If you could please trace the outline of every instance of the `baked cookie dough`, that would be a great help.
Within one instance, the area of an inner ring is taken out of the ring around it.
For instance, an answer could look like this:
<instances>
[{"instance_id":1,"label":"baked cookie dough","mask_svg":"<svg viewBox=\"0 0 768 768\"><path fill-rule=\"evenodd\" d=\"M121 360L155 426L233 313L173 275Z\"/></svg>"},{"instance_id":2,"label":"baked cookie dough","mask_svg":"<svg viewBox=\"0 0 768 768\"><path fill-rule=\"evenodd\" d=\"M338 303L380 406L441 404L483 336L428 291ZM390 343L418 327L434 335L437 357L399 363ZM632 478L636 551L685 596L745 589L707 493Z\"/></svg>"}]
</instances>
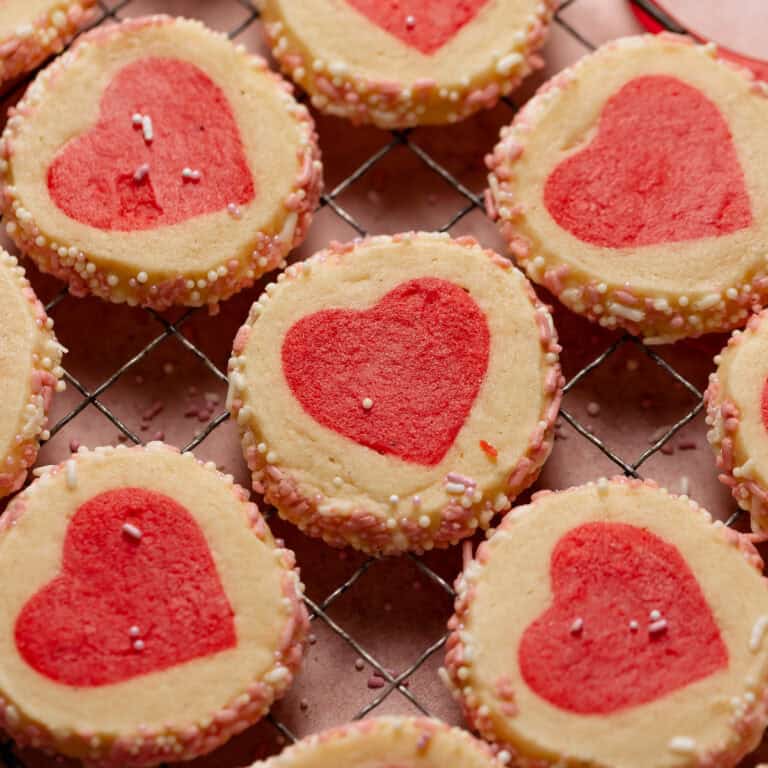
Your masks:
<instances>
[{"instance_id":1,"label":"baked cookie dough","mask_svg":"<svg viewBox=\"0 0 768 768\"><path fill-rule=\"evenodd\" d=\"M289 85L268 70L266 63L195 21L154 15L90 32L39 75L10 116L0 144L0 203L9 235L43 270L66 280L73 295L95 294L109 300L164 309L172 305L216 307L217 302L252 284L260 275L282 264L288 251L303 240L321 189L321 165L312 121L305 107L294 101Z\"/></svg>"},{"instance_id":2,"label":"baked cookie dough","mask_svg":"<svg viewBox=\"0 0 768 768\"><path fill-rule=\"evenodd\" d=\"M688 38L663 35L617 39L556 76L520 111L487 161L491 170L487 200L489 213L497 219L512 251L531 279L547 287L569 308L608 328L622 327L654 344L744 325L751 307L768 301L766 242L768 238L768 180L762 170L768 163L768 137L761 127L768 121L768 86L717 57L714 46L695 46Z\"/></svg>"},{"instance_id":3,"label":"baked cookie dough","mask_svg":"<svg viewBox=\"0 0 768 768\"><path fill-rule=\"evenodd\" d=\"M286 749L283 753L266 761L255 764L253 768L328 768L332 766L342 768L441 768L502 768L487 746L462 730L432 719L400 717L382 717L368 719L319 734L315 734Z\"/></svg>"},{"instance_id":4,"label":"baked cookie dough","mask_svg":"<svg viewBox=\"0 0 768 768\"><path fill-rule=\"evenodd\" d=\"M327 113L385 128L456 122L482 109L494 107L500 98L513 90L526 75L544 64L536 52L543 45L555 4L550 0L309 0L259 0L267 38L283 71L310 94L313 106Z\"/></svg>"},{"instance_id":5,"label":"baked cookie dough","mask_svg":"<svg viewBox=\"0 0 768 768\"><path fill-rule=\"evenodd\" d=\"M336 546L350 545L367 552L389 554L448 546L489 525L494 514L508 510L512 499L534 481L550 451L562 384L555 331L547 309L539 303L526 279L506 259L482 248L472 239L451 240L447 235L411 233L334 245L305 262L290 266L253 306L248 321L236 337L230 371L229 406L238 423L256 491L306 533Z\"/></svg>"},{"instance_id":6,"label":"baked cookie dough","mask_svg":"<svg viewBox=\"0 0 768 768\"><path fill-rule=\"evenodd\" d=\"M536 493L531 504L513 510L468 563L457 582L456 614L451 618L445 677L473 725L516 765L645 768L691 768L705 766L731 768L759 743L768 718L768 594L760 557L746 536L711 520L710 515L685 496L675 497L651 483L617 478L557 492Z\"/></svg>"},{"instance_id":7,"label":"baked cookie dough","mask_svg":"<svg viewBox=\"0 0 768 768\"><path fill-rule=\"evenodd\" d=\"M53 320L48 318L16 259L0 248L0 392L2 396L0 403L0 499L20 489L26 478L28 469L36 460L40 439L47 439L47 415L54 392L63 390L65 385L61 378L64 372L60 365L63 349L53 334Z\"/></svg>"},{"instance_id":8,"label":"baked cookie dough","mask_svg":"<svg viewBox=\"0 0 768 768\"><path fill-rule=\"evenodd\" d=\"M97 766L143 766L191 758L210 751L261 718L288 686L300 662L307 620L293 554L275 543L256 506L248 502L247 493L210 464L204 464L159 442L144 447L82 449L58 467L43 468L39 478L12 502L0 520L0 570L5 586L0 595L0 727L19 743L55 751Z\"/></svg>"},{"instance_id":9,"label":"baked cookie dough","mask_svg":"<svg viewBox=\"0 0 768 768\"><path fill-rule=\"evenodd\" d=\"M744 331L734 331L727 345L715 359L717 370L711 374L705 397L707 405L707 422L710 427L707 437L716 454L720 480L731 489L734 498L740 507L750 513L753 530L764 534L768 529L768 333L767 312L751 317Z\"/></svg>"},{"instance_id":10,"label":"baked cookie dough","mask_svg":"<svg viewBox=\"0 0 768 768\"><path fill-rule=\"evenodd\" d=\"M3 0L0 16L0 85L34 69L49 56L60 52L63 47L92 16L91 8L96 4L96 0Z\"/></svg>"}]
</instances>

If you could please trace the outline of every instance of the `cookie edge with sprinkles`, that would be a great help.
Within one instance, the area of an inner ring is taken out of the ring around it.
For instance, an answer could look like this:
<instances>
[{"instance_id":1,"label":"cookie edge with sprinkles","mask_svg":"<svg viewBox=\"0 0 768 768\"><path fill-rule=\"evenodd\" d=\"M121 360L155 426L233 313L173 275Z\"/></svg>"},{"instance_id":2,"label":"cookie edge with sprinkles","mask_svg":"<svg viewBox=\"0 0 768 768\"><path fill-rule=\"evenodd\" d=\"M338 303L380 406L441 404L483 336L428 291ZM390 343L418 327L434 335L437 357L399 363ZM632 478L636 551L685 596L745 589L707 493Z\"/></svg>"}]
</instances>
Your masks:
<instances>
[{"instance_id":1,"label":"cookie edge with sprinkles","mask_svg":"<svg viewBox=\"0 0 768 768\"><path fill-rule=\"evenodd\" d=\"M748 457L736 456L735 443L739 432L741 417L740 410L734 401L724 396L718 372L710 373L708 386L704 394L704 401L706 405L707 440L715 454L719 481L729 488L734 499L740 508L749 513L753 530L764 534L768 528L768 487L751 476L755 463ZM742 343L744 336L757 330L763 322L768 321L768 309L751 316L744 330L737 329L732 333L725 347L713 360L718 367L722 361L722 354Z\"/></svg>"},{"instance_id":2,"label":"cookie edge with sprinkles","mask_svg":"<svg viewBox=\"0 0 768 768\"><path fill-rule=\"evenodd\" d=\"M378 518L365 508L346 514L321 513L316 499L303 494L289 473L280 469L278 456L266 444L251 416L252 412L248 404L247 383L242 372L245 362L242 356L250 334L258 321L262 307L276 287L275 283L270 284L252 307L246 322L237 333L228 367L229 383L227 406L238 425L243 452L253 477L253 489L277 508L281 517L296 525L305 533L336 547L352 546L364 552L375 554L397 554L408 551L420 553L426 550L450 546L471 535L479 528L487 530L494 515L506 512L511 506L511 501L535 481L551 451L564 382L558 356L561 349L551 317L545 305L540 302L529 282L522 276L537 324L545 369L543 376L544 396L540 418L524 452L507 479L506 488L493 501L475 502L468 508L450 502L433 518L423 515L423 520L408 520L408 526L396 529L406 542L403 546L395 546L392 529L386 523L394 518ZM445 233L402 233L394 236L379 236L354 240L344 244L335 242L306 261L293 265L277 276L277 282L295 279L331 255L342 257L355 249L371 244L393 244L415 237L447 241L468 248L477 249L501 269L515 269L509 260L488 249L483 249L473 237L451 238ZM472 519L479 523L474 527L469 524Z\"/></svg>"},{"instance_id":3,"label":"cookie edge with sprinkles","mask_svg":"<svg viewBox=\"0 0 768 768\"><path fill-rule=\"evenodd\" d=\"M285 694L300 667L308 624L308 615L302 599L303 586L299 578L294 553L276 539L273 551L283 572L282 587L283 598L292 604L292 615L286 622L272 668L258 679L244 682L243 692L207 718L208 723L186 723L136 731L130 734L102 734L75 729L59 737L40 723L30 721L19 706L0 694L0 727L20 745L81 758L87 765L108 768L151 766L164 762L188 760L210 752L264 717L274 702ZM160 442L151 442L144 446L106 446L93 449L81 448L69 459L55 466L40 467L35 472L39 479L11 501L0 521L0 537L24 514L30 496L58 473L77 476L77 464L84 457L107 458L112 455L138 451L166 451L179 454L178 449ZM254 534L262 540L271 535L262 515L245 490L234 483L232 476L221 473L213 462L201 462L191 453L183 453L182 457L217 475L230 489L236 501L243 506Z\"/></svg>"},{"instance_id":4,"label":"cookie edge with sprinkles","mask_svg":"<svg viewBox=\"0 0 768 768\"><path fill-rule=\"evenodd\" d=\"M756 95L768 97L768 84L762 82L750 71L727 59L718 57L717 48L713 43L698 45L690 38L669 33L619 38L590 53L543 84L532 99L518 112L510 125L502 128L499 142L486 158L490 183L485 193L487 214L497 225L517 263L533 281L545 287L567 308L608 329L624 328L632 334L642 337L645 344L664 344L713 332L727 331L746 322L750 310L768 303L768 262L745 282L746 291L731 287L722 292L704 292L696 296L680 296L677 308L665 297L624 286L612 286L594 279L587 280L553 253L536 245L519 230L519 223L526 218L526 201L516 200L512 184L515 163L525 152L527 136L546 115L561 91L576 82L584 65L602 51L624 47L635 48L661 41L693 48L726 69L740 74Z\"/></svg>"},{"instance_id":5,"label":"cookie edge with sprinkles","mask_svg":"<svg viewBox=\"0 0 768 768\"><path fill-rule=\"evenodd\" d=\"M0 40L0 84L6 83L23 74L32 70L51 55L60 53L63 48L94 16L94 10L97 0L79 0L78 1L59 2L57 6L41 14L32 22L16 29L15 34Z\"/></svg>"},{"instance_id":6,"label":"cookie edge with sprinkles","mask_svg":"<svg viewBox=\"0 0 768 768\"><path fill-rule=\"evenodd\" d=\"M322 165L314 122L308 110L293 97L293 87L276 73L272 72L263 58L247 52L244 46L231 43L226 35L210 29L200 21L164 15L152 15L124 21L115 26L94 29L80 37L72 48L39 73L17 105L9 109L9 116L0 140L0 210L6 222L5 228L20 250L34 260L42 271L53 275L66 282L72 295L81 297L92 294L109 301L143 306L162 311L172 306L206 306L215 314L219 302L250 286L265 273L285 265L286 255L304 240L322 191ZM270 78L280 92L286 108L299 127L298 156L299 169L290 192L282 203L283 217L277 222L282 225L277 234L269 235L262 231L254 233L248 248L253 247L252 253L244 258L233 257L217 268L199 276L177 275L168 279L156 279L143 269L125 280L95 263L100 259L73 244L54 242L40 230L31 212L25 209L18 199L12 176L13 143L25 121L35 113L37 103L54 93L56 79L76 61L80 51L92 44L102 44L112 39L148 27L163 24L197 27L233 46L245 65Z\"/></svg>"},{"instance_id":7,"label":"cookie edge with sprinkles","mask_svg":"<svg viewBox=\"0 0 768 768\"><path fill-rule=\"evenodd\" d=\"M483 541L472 556L470 548L465 549L464 565L454 584L456 595L454 613L448 623L449 636L446 645L445 666L439 669L439 676L461 708L465 718L473 729L507 756L507 761L521 768L545 768L561 764L563 757L537 758L522 754L515 744L499 740L489 708L481 702L472 690L473 659L471 634L464 622L472 603L476 583L481 575L488 557L488 544ZM693 768L719 768L736 765L740 759L757 747L768 722L768 681L763 681L763 696L744 700L741 712L736 715L730 725L731 741L705 753L699 751L695 744L689 749L670 743L670 750L688 759L683 765ZM713 522L710 513L689 497L673 494L653 481L617 476L609 480L605 478L557 491L545 490L535 493L529 504L516 508L512 514L506 516L498 528L489 532L488 540L498 531L513 527L520 515L531 513L540 499L555 494L560 495L584 488L596 487L599 494L613 485L652 489L669 498L687 502L694 514L700 515L705 522L720 532L725 543L739 550L748 564L762 576L764 564L761 556L748 536L726 526L720 521ZM518 711L512 686L499 677L495 685L495 694L505 717L514 717ZM768 629L768 617L761 617L758 622L765 620L761 635Z\"/></svg>"},{"instance_id":8,"label":"cookie edge with sprinkles","mask_svg":"<svg viewBox=\"0 0 768 768\"><path fill-rule=\"evenodd\" d=\"M442 88L431 78L423 78L410 85L391 80L374 80L356 75L344 62L325 62L318 59L311 60L304 52L304 45L295 33L286 32L285 25L271 9L269 0L257 0L263 19L266 39L283 72L310 95L312 106L328 114L348 119L354 124L371 124L383 129L393 129L424 125L435 125L458 122L483 109L492 109L501 98L512 92L526 76L544 66L544 61L537 52L544 43L556 6L555 0L541 0L535 10L531 29L510 38L514 45L511 50L499 55L475 82L466 80L454 88Z\"/></svg>"},{"instance_id":9,"label":"cookie edge with sprinkles","mask_svg":"<svg viewBox=\"0 0 768 768\"><path fill-rule=\"evenodd\" d=\"M448 733L464 741L488 759L490 764L501 767L504 763L495 758L494 750L487 744L477 739L465 730L457 727L453 727L437 719L424 717L383 716L350 723L310 735L288 747L281 753L265 760L254 764L250 768L285 768L296 758L319 747L325 742L363 735L380 728L391 728L395 735L405 726L409 725L422 730L422 737L426 742L425 747L435 735Z\"/></svg>"},{"instance_id":10,"label":"cookie edge with sprinkles","mask_svg":"<svg viewBox=\"0 0 768 768\"><path fill-rule=\"evenodd\" d=\"M17 431L9 452L0 457L3 461L0 477L0 498L10 495L19 489L26 479L28 471L35 463L38 453L40 440L47 440L50 435L46 428L48 415L54 392L62 392L66 387L63 377L64 371L60 364L65 350L57 340L53 330L54 322L47 315L16 258L0 248L0 260L2 267L8 271L26 300L36 328L37 342L32 354L32 371L29 387L29 394L17 427Z\"/></svg>"}]
</instances>

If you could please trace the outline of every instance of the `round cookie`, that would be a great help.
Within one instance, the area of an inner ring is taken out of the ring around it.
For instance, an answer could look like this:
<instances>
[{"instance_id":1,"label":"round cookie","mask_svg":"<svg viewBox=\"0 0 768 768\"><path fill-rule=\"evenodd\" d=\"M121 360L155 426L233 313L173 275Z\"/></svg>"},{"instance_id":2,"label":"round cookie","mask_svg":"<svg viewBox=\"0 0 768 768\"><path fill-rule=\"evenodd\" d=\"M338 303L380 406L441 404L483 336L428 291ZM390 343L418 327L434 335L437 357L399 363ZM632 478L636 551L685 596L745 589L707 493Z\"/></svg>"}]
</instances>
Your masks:
<instances>
[{"instance_id":1,"label":"round cookie","mask_svg":"<svg viewBox=\"0 0 768 768\"><path fill-rule=\"evenodd\" d=\"M308 737L286 749L279 755L255 764L253 768L328 768L332 765L347 768L443 768L450 765L459 768L501 768L502 764L496 760L487 745L475 739L467 732L433 719L389 716L368 719Z\"/></svg>"},{"instance_id":2,"label":"round cookie","mask_svg":"<svg viewBox=\"0 0 768 768\"><path fill-rule=\"evenodd\" d=\"M63 47L92 16L91 8L96 4L96 0L4 0L0 17L0 85L36 67L49 56L60 52Z\"/></svg>"},{"instance_id":3,"label":"round cookie","mask_svg":"<svg viewBox=\"0 0 768 768\"><path fill-rule=\"evenodd\" d=\"M548 82L517 116L487 160L491 172L487 203L490 216L499 218L501 229L518 261L532 279L545 286L569 308L608 328L622 327L654 344L744 325L751 307L768 300L768 272L765 243L768 232L768 184L761 170L768 162L768 139L760 128L768 119L768 87L732 64L716 58L714 46L695 46L688 38L663 35L627 38L611 42Z\"/></svg>"},{"instance_id":4,"label":"round cookie","mask_svg":"<svg viewBox=\"0 0 768 768\"><path fill-rule=\"evenodd\" d=\"M289 685L300 662L307 620L293 554L274 541L256 506L248 501L247 493L209 463L204 464L159 442L143 447L82 449L61 465L39 469L40 478L14 499L0 521L0 569L5 586L0 597L0 646L0 726L18 742L56 751L97 766L144 766L190 758L208 752L261 718Z\"/></svg>"},{"instance_id":5,"label":"round cookie","mask_svg":"<svg viewBox=\"0 0 768 768\"><path fill-rule=\"evenodd\" d=\"M16 259L0 248L0 390L2 397L0 408L0 498L15 492L23 485L29 468L36 460L40 439L47 439L47 415L54 391L62 391L66 385L61 379L63 372L60 363L64 349L57 341L53 332L53 320L48 318Z\"/></svg>"},{"instance_id":6,"label":"round cookie","mask_svg":"<svg viewBox=\"0 0 768 768\"><path fill-rule=\"evenodd\" d=\"M544 43L555 3L549 0L379 0L260 0L267 38L284 72L310 94L313 106L327 113L389 129L416 125L454 123L484 108L494 107L501 97L511 92L528 73L544 64L535 51Z\"/></svg>"},{"instance_id":7,"label":"round cookie","mask_svg":"<svg viewBox=\"0 0 768 768\"><path fill-rule=\"evenodd\" d=\"M507 510L513 498L534 481L550 451L562 385L555 332L547 309L539 304L528 282L507 260L480 247L471 237L453 241L446 235L420 233L373 238L344 245L336 244L305 262L290 266L253 306L248 321L236 337L230 369L229 406L241 430L244 451L253 474L254 488L288 520L334 546L350 545L367 552L389 554L448 546L487 526L495 513Z\"/></svg>"},{"instance_id":8,"label":"round cookie","mask_svg":"<svg viewBox=\"0 0 768 768\"><path fill-rule=\"evenodd\" d=\"M617 478L557 492L540 492L529 505L514 509L468 563L459 579L444 674L473 726L520 766L605 766L675 768L710 766L731 768L759 742L768 718L768 596L760 557L746 536L724 526L685 496L675 497L651 483Z\"/></svg>"},{"instance_id":9,"label":"round cookie","mask_svg":"<svg viewBox=\"0 0 768 768\"><path fill-rule=\"evenodd\" d=\"M10 116L0 144L0 180L5 185L0 201L10 236L43 270L67 281L73 295L92 293L108 300L163 309L175 305L215 307L218 301L253 283L260 275L284 263L284 256L304 238L321 188L321 165L312 121L305 107L294 101L289 85L268 70L266 63L195 21L155 15L92 31L39 75Z\"/></svg>"},{"instance_id":10,"label":"round cookie","mask_svg":"<svg viewBox=\"0 0 768 768\"><path fill-rule=\"evenodd\" d=\"M768 528L768 362L768 336L767 311L751 317L744 331L734 331L727 345L715 359L717 370L711 374L705 397L707 405L707 423L710 427L707 437L716 454L720 480L731 489L732 495L740 507L750 513L753 530L764 533Z\"/></svg>"}]
</instances>

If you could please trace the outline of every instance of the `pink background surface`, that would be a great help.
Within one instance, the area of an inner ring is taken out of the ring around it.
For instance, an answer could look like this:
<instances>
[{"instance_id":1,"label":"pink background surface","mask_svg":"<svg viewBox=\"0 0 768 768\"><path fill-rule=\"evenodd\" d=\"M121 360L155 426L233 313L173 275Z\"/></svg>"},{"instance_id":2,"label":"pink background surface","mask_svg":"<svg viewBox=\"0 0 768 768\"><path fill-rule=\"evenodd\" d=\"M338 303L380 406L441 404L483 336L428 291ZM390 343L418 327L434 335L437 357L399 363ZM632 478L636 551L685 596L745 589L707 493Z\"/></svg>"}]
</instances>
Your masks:
<instances>
[{"instance_id":1,"label":"pink background surface","mask_svg":"<svg viewBox=\"0 0 768 768\"><path fill-rule=\"evenodd\" d=\"M288 696L273 709L274 722L265 721L193 765L235 768L279 750L286 739L276 723L297 737L359 717L372 707L373 714L429 712L452 723L461 724L460 714L435 673L443 659L441 644L453 602L439 580L452 582L460 566L459 548L422 557L372 561L352 551L335 551L304 536L272 517L272 528L297 552L309 598L326 610L315 620L303 670ZM164 315L65 296L51 309L60 341L71 350L64 364L73 381L56 400L51 421L59 426L40 456L41 464L64 460L72 444L96 445L128 440L104 413L107 409L141 441L162 435L166 441L182 447L202 438L195 454L215 462L245 485L249 483L233 423L224 420L225 386L222 379L234 335L261 286L226 302L217 317L179 311ZM736 512L728 494L717 481L714 460L706 443L701 401L643 348L593 325L557 306L554 318L564 346L563 365L569 379L613 344L619 345L594 369L571 386L562 405L593 439L589 440L562 418L554 450L535 488L561 488L622 471L601 449L603 445L628 464L634 464L671 425L690 414L690 421L637 468L640 473L678 491L684 490L723 520ZM326 188L333 200L371 234L446 227L469 202L446 178L450 176L476 195L485 185L484 154L493 146L500 127L512 120L513 107L505 104L455 127L420 129L397 136L370 128L354 128L339 120L317 117L326 171ZM548 66L512 96L520 105L543 80L609 39L642 31L624 0L565 0L544 51ZM107 0L103 8L118 19L159 11L197 17L255 51L265 52L260 27L248 0ZM724 337L711 337L657 349L653 352L702 391ZM326 204L317 214L307 241L292 257L302 259L333 239L348 240L357 233ZM495 228L479 209L472 208L448 229L453 235L474 234L486 246L503 249ZM403 688L369 688L373 664L403 677ZM59 295L61 285L27 267L43 302ZM27 766L63 764L27 749L18 755ZM376 152L382 154L375 164L349 185L338 186ZM423 161L424 152L441 166L438 173ZM355 668L364 648L368 655L361 671ZM20 94L17 88L4 102L9 104Z\"/></svg>"}]
</instances>

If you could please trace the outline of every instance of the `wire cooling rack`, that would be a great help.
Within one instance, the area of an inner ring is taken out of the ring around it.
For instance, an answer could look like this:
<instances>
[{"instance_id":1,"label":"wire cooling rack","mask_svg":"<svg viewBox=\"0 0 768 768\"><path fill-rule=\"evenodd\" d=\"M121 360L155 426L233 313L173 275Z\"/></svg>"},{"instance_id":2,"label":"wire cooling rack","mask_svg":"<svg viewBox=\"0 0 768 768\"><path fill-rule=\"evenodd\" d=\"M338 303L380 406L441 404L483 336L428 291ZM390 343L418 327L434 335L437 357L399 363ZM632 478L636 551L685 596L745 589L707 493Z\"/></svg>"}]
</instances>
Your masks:
<instances>
[{"instance_id":1,"label":"wire cooling rack","mask_svg":"<svg viewBox=\"0 0 768 768\"><path fill-rule=\"evenodd\" d=\"M308 664L287 699L276 706L264 722L196 765L234 768L270 754L307 733L329 724L326 709L334 723L392 711L441 716L458 723L459 713L435 679L446 638L444 628L454 593L450 583L460 566L457 552L381 560L332 550L305 538L273 516L269 522L298 553L308 588L306 600L312 621ZM711 355L723 343L721 338L702 349L694 345L681 355L670 350L654 351L628 335L609 334L556 307L556 321L564 346L564 369L568 375L555 452L568 466L581 461L588 469L577 479L549 474L550 461L538 485L556 488L609 473L653 477L673 486L658 457L703 443L703 389ZM69 396L64 412L57 414L45 452L96 409L107 420L113 439L138 445L149 439L146 420L137 429L121 411L122 400L134 396L124 385L133 378L134 390L144 383L140 373L169 339L179 342L188 362L222 390L226 384L225 363L233 334L221 335L213 348L208 334L186 332L204 314L197 310L160 314L148 309L101 308L114 313L147 313L150 327L158 326L127 359L102 378L99 365L85 377L65 365ZM352 237L380 230L363 222L353 191L368 184L367 202L375 208L383 206L370 179L394 154L405 152L420 174L432 175L451 190L451 208L440 223L420 227L455 233L473 232L487 241L489 231L480 190L466 180L461 166L441 145L413 130L374 133L376 141L362 161L345 171L321 200L318 210L348 228ZM232 19L227 35L240 42L258 25L259 12L250 0L100 0L94 26L150 11L202 17L206 22L218 5L229 9L215 18ZM556 14L548 55L556 69L596 47L613 33L610 24L594 40L589 33L599 16L621 0L563 0ZM615 375L628 376L638 368L649 383L645 389L636 380L626 385L638 394L641 415L630 432L596 423L601 404L621 416L628 400ZM183 450L206 449L229 421L218 397L211 397L195 435L174 442ZM54 282L30 269L31 278L58 325L80 300L74 300ZM0 743L0 760L10 768L58 765L62 761ZM427 623L435 636L411 642L393 670L388 645L402 646L401 638L411 625ZM739 514L716 484L706 494L729 525L739 522ZM516 94L501 106L498 124L509 122L523 97ZM388 594L382 585L406 569L409 574L404 598L400 581ZM31 77L4 95L7 105L16 102ZM703 474L714 476L714 461L702 445ZM661 404L674 391L675 407L660 418ZM648 0L634 1L664 23ZM392 608L395 598L410 603L407 613ZM677 491L689 492L690 479L682 474ZM639 424L651 433L633 441ZM480 155L467 160L476 176ZM343 692L330 701L323 698L338 686ZM493 124L485 151L490 149L497 126ZM109 398L119 388L122 399ZM333 670L323 678L320 669Z\"/></svg>"}]
</instances>

